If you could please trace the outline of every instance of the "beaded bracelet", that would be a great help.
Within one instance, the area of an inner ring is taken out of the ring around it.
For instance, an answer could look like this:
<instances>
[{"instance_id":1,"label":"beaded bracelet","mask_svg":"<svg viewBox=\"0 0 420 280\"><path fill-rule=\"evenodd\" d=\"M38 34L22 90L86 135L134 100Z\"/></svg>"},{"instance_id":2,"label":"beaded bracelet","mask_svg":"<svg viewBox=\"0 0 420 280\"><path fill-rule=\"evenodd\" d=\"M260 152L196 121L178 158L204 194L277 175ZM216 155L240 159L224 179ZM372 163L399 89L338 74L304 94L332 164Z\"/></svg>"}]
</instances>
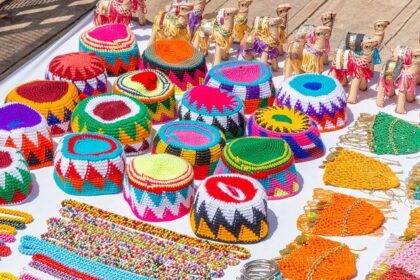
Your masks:
<instances>
[{"instance_id":1,"label":"beaded bracelet","mask_svg":"<svg viewBox=\"0 0 420 280\"><path fill-rule=\"evenodd\" d=\"M0 275L0 279L3 280L18 280L18 278L12 274L7 272L1 272Z\"/></svg>"}]
</instances>

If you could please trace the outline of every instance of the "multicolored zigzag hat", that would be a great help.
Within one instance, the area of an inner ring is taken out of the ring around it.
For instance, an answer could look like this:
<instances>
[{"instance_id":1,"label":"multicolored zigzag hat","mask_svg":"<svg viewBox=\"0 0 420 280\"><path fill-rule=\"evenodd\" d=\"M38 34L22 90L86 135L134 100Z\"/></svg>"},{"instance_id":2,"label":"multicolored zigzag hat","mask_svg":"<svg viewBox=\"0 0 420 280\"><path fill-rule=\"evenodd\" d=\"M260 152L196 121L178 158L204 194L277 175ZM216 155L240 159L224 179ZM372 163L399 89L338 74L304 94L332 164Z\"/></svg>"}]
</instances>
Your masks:
<instances>
[{"instance_id":1,"label":"multicolored zigzag hat","mask_svg":"<svg viewBox=\"0 0 420 280\"><path fill-rule=\"evenodd\" d=\"M107 83L108 79L103 59L90 52L75 52L57 56L51 60L51 61L46 72L46 80L55 80L72 82L78 89L80 101L87 97L101 94L107 92Z\"/></svg>"},{"instance_id":2,"label":"multicolored zigzag hat","mask_svg":"<svg viewBox=\"0 0 420 280\"><path fill-rule=\"evenodd\" d=\"M281 87L276 94L276 104L293 108L304 113L313 119L317 124L321 132L334 131L342 128L346 125L347 119L347 107L346 94L342 86L338 80L326 75L314 74L301 74L284 81Z\"/></svg>"},{"instance_id":3,"label":"multicolored zigzag hat","mask_svg":"<svg viewBox=\"0 0 420 280\"><path fill-rule=\"evenodd\" d=\"M191 226L195 234L199 237L229 243L255 243L260 241L266 237L268 233L267 206L267 199L263 186L256 180L247 176L236 174L226 174L222 175L216 175L209 177L202 182L197 191L190 216Z\"/></svg>"},{"instance_id":4,"label":"multicolored zigzag hat","mask_svg":"<svg viewBox=\"0 0 420 280\"><path fill-rule=\"evenodd\" d=\"M22 202L29 196L32 190L32 180L28 164L20 151L14 148L4 147L0 147L0 205L8 205Z\"/></svg>"},{"instance_id":5,"label":"multicolored zigzag hat","mask_svg":"<svg viewBox=\"0 0 420 280\"><path fill-rule=\"evenodd\" d=\"M188 41L180 39L167 39L159 40L144 50L142 57L143 57L141 68L144 69L156 69L161 71L166 74L176 87L176 94L181 94L188 89L204 83L204 79L207 72L207 68L204 55L201 54L198 50L194 49Z\"/></svg>"},{"instance_id":6,"label":"multicolored zigzag hat","mask_svg":"<svg viewBox=\"0 0 420 280\"><path fill-rule=\"evenodd\" d=\"M77 88L72 83L63 81L48 81L36 80L21 85L12 90L6 97L6 102L17 102L25 104L37 111L46 118L47 122L51 129L52 136L61 136L71 131L70 120L74 109L79 102L79 98Z\"/></svg>"},{"instance_id":7,"label":"multicolored zigzag hat","mask_svg":"<svg viewBox=\"0 0 420 280\"><path fill-rule=\"evenodd\" d=\"M183 159L169 154L155 154L153 155L145 155L136 157L128 166L124 179L124 197L131 207L134 213L139 219L154 222L174 220L188 214L192 204L195 191L193 167Z\"/></svg>"},{"instance_id":8,"label":"multicolored zigzag hat","mask_svg":"<svg viewBox=\"0 0 420 280\"><path fill-rule=\"evenodd\" d=\"M263 186L268 196L268 199L281 199L296 195L300 190L297 172L295 168L293 154L287 142L281 139L268 138L264 137L246 137L236 139L232 141L224 148L223 153L216 167L215 174L224 174L237 173L250 176L258 180Z\"/></svg>"},{"instance_id":9,"label":"multicolored zigzag hat","mask_svg":"<svg viewBox=\"0 0 420 280\"><path fill-rule=\"evenodd\" d=\"M117 23L112 23L99 26L95 26L82 33L79 42L79 50L83 52L91 52L102 58L105 67L109 76L117 76L126 72L137 70L139 69L140 57L139 51L136 39L134 34L126 25Z\"/></svg>"},{"instance_id":10,"label":"multicolored zigzag hat","mask_svg":"<svg viewBox=\"0 0 420 280\"><path fill-rule=\"evenodd\" d=\"M257 109L273 105L275 89L272 79L272 73L269 67L265 64L255 61L237 60L235 61L227 61L219 64L210 69L205 80L205 84L211 87L219 88L223 91L231 92L240 97L244 104L244 108L245 114L252 114Z\"/></svg>"},{"instance_id":11,"label":"multicolored zigzag hat","mask_svg":"<svg viewBox=\"0 0 420 280\"><path fill-rule=\"evenodd\" d=\"M293 152L296 162L311 160L322 156L325 152L325 148L321 138L320 133L315 122L303 113L292 108L281 106L275 106L259 109L249 118L247 128L247 134L251 136L259 136L275 138L280 138L286 141L289 145Z\"/></svg>"},{"instance_id":12,"label":"multicolored zigzag hat","mask_svg":"<svg viewBox=\"0 0 420 280\"><path fill-rule=\"evenodd\" d=\"M119 142L112 137L96 133L82 133L80 134L70 134L65 136L59 144L56 151L54 159L55 164L54 169L54 178L57 185L65 192L72 195L89 196L118 193L122 190L123 182L123 175L125 168L125 158L122 146Z\"/></svg>"},{"instance_id":13,"label":"multicolored zigzag hat","mask_svg":"<svg viewBox=\"0 0 420 280\"><path fill-rule=\"evenodd\" d=\"M152 118L153 123L160 123L169 121L176 118L176 110L175 87L165 74L157 70L146 69L146 70L133 71L122 75L118 77L113 86L113 90L114 92L134 97L146 105Z\"/></svg>"},{"instance_id":14,"label":"multicolored zigzag hat","mask_svg":"<svg viewBox=\"0 0 420 280\"><path fill-rule=\"evenodd\" d=\"M179 106L178 115L180 120L194 120L203 122L218 127L224 134L227 140L243 136L245 131L245 119L243 102L239 97L230 92L224 92L218 89L202 85L195 87L184 94Z\"/></svg>"},{"instance_id":15,"label":"multicolored zigzag hat","mask_svg":"<svg viewBox=\"0 0 420 280\"><path fill-rule=\"evenodd\" d=\"M54 145L49 127L47 125L47 121L36 111L24 104L18 103L7 103L0 107L0 115L2 116L0 119L0 147L11 147L20 150L23 154L31 170L52 165L53 161Z\"/></svg>"},{"instance_id":16,"label":"multicolored zigzag hat","mask_svg":"<svg viewBox=\"0 0 420 280\"><path fill-rule=\"evenodd\" d=\"M194 121L188 121L184 120L169 123L162 126L157 133L154 139L152 153L166 153L175 155L184 159L192 165L194 169L194 177L198 180L202 180L208 176L212 175L223 149L225 145L225 138L222 132L215 127L202 122Z\"/></svg>"}]
</instances>

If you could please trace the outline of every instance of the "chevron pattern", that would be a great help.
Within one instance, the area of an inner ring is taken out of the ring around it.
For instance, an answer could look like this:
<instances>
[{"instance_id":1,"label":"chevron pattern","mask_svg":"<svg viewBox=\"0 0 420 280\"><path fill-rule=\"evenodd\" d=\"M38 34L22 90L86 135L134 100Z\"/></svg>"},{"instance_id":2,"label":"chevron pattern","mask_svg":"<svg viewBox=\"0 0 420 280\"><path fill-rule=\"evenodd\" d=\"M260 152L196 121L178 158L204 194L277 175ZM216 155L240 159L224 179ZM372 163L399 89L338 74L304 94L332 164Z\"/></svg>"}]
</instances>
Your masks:
<instances>
[{"instance_id":1,"label":"chevron pattern","mask_svg":"<svg viewBox=\"0 0 420 280\"><path fill-rule=\"evenodd\" d=\"M131 55L129 60L126 64L120 57L116 58L114 63L112 64L106 60L104 62L105 67L107 71L110 76L118 76L124 73L136 70L140 69L139 68L140 58L136 55Z\"/></svg>"}]
</instances>

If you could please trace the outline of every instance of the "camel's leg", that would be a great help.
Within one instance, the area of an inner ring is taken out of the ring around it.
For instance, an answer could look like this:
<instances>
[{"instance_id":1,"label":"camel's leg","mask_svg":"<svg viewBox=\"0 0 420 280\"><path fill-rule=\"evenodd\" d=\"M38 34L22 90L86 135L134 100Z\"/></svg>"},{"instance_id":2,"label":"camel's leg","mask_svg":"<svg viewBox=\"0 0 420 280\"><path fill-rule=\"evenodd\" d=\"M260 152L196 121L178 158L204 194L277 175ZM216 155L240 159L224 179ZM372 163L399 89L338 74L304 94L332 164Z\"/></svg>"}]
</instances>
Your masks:
<instances>
[{"instance_id":1,"label":"camel's leg","mask_svg":"<svg viewBox=\"0 0 420 280\"><path fill-rule=\"evenodd\" d=\"M406 114L406 110L405 106L406 100L406 93L404 92L399 91L398 96L397 104L395 112L401 114Z\"/></svg>"},{"instance_id":2,"label":"camel's leg","mask_svg":"<svg viewBox=\"0 0 420 280\"><path fill-rule=\"evenodd\" d=\"M395 89L392 85L392 88L391 86L388 94L389 97L391 97L395 96Z\"/></svg>"},{"instance_id":3,"label":"camel's leg","mask_svg":"<svg viewBox=\"0 0 420 280\"><path fill-rule=\"evenodd\" d=\"M336 79L337 79L337 75L335 70L333 68L329 73L330 76Z\"/></svg>"},{"instance_id":4,"label":"camel's leg","mask_svg":"<svg viewBox=\"0 0 420 280\"><path fill-rule=\"evenodd\" d=\"M263 51L261 55L260 61L263 63L267 64L268 60L268 53L265 51Z\"/></svg>"},{"instance_id":5,"label":"camel's leg","mask_svg":"<svg viewBox=\"0 0 420 280\"><path fill-rule=\"evenodd\" d=\"M216 45L214 57L213 66L214 66L220 63L222 59L222 54L223 56L222 52L223 50L217 43Z\"/></svg>"},{"instance_id":6,"label":"camel's leg","mask_svg":"<svg viewBox=\"0 0 420 280\"><path fill-rule=\"evenodd\" d=\"M292 66L289 58L288 57L285 61L284 68L284 72L283 70L284 74L283 74L284 76L284 80L285 80L291 77L292 75Z\"/></svg>"},{"instance_id":7,"label":"camel's leg","mask_svg":"<svg viewBox=\"0 0 420 280\"><path fill-rule=\"evenodd\" d=\"M328 54L324 54L323 57L323 61L324 65L328 65L329 63L329 59Z\"/></svg>"},{"instance_id":8,"label":"camel's leg","mask_svg":"<svg viewBox=\"0 0 420 280\"><path fill-rule=\"evenodd\" d=\"M142 8L140 7L139 7L137 12L138 22L140 26L143 26L147 23L145 13L144 13Z\"/></svg>"},{"instance_id":9,"label":"camel's leg","mask_svg":"<svg viewBox=\"0 0 420 280\"><path fill-rule=\"evenodd\" d=\"M347 97L347 102L351 104L355 104L357 101L357 95L359 90L360 84L360 79L356 77L355 76L352 80L350 89L348 99Z\"/></svg>"},{"instance_id":10,"label":"camel's leg","mask_svg":"<svg viewBox=\"0 0 420 280\"><path fill-rule=\"evenodd\" d=\"M385 89L385 87L381 84L378 85L377 94L377 98L376 102L377 106L382 108L383 106L384 108Z\"/></svg>"},{"instance_id":11,"label":"camel's leg","mask_svg":"<svg viewBox=\"0 0 420 280\"><path fill-rule=\"evenodd\" d=\"M366 79L365 78L361 78L360 81L359 90L364 91L366 91L368 88L368 83Z\"/></svg>"},{"instance_id":12,"label":"camel's leg","mask_svg":"<svg viewBox=\"0 0 420 280\"><path fill-rule=\"evenodd\" d=\"M278 58L273 58L271 61L271 68L273 72L277 72L279 71Z\"/></svg>"},{"instance_id":13,"label":"camel's leg","mask_svg":"<svg viewBox=\"0 0 420 280\"><path fill-rule=\"evenodd\" d=\"M197 34L195 34L193 38L192 43L193 47L198 50L203 54L204 50L201 50L200 45L200 36Z\"/></svg>"},{"instance_id":14,"label":"camel's leg","mask_svg":"<svg viewBox=\"0 0 420 280\"><path fill-rule=\"evenodd\" d=\"M415 93L413 94L408 94L406 97L407 102L411 103L415 101Z\"/></svg>"},{"instance_id":15,"label":"camel's leg","mask_svg":"<svg viewBox=\"0 0 420 280\"><path fill-rule=\"evenodd\" d=\"M284 50L283 45L281 42L278 46L279 54L282 55L284 54Z\"/></svg>"},{"instance_id":16,"label":"camel's leg","mask_svg":"<svg viewBox=\"0 0 420 280\"><path fill-rule=\"evenodd\" d=\"M158 31L153 27L152 26L152 31L148 44L148 46L150 46L156 41L157 37L157 33Z\"/></svg>"}]
</instances>

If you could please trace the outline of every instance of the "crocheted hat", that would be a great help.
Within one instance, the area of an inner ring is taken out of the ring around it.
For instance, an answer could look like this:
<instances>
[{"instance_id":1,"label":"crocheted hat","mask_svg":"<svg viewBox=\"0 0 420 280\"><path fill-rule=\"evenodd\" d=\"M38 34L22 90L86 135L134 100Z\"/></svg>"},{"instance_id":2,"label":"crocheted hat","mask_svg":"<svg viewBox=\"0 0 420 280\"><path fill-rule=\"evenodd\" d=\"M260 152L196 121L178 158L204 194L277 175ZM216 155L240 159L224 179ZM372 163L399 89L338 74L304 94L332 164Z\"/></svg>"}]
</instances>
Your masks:
<instances>
[{"instance_id":1,"label":"crocheted hat","mask_svg":"<svg viewBox=\"0 0 420 280\"><path fill-rule=\"evenodd\" d=\"M195 234L199 237L229 243L255 243L260 241L266 237L268 233L267 206L267 198L264 190L261 184L256 180L250 177L237 174L224 174L222 175L214 175L204 180L199 187L196 194L190 216L191 226Z\"/></svg>"},{"instance_id":2,"label":"crocheted hat","mask_svg":"<svg viewBox=\"0 0 420 280\"><path fill-rule=\"evenodd\" d=\"M77 88L72 83L63 81L48 81L36 80L21 85L13 89L6 97L6 102L17 102L25 104L39 112L43 116L46 118L48 125L51 129L51 132L54 137L63 135L66 133L71 131L70 121L72 113L79 102L79 98Z\"/></svg>"},{"instance_id":3,"label":"crocheted hat","mask_svg":"<svg viewBox=\"0 0 420 280\"><path fill-rule=\"evenodd\" d=\"M107 135L112 136L123 144L126 155L132 156L146 152L150 145L148 139L151 133L152 127L151 117L145 105L136 99L131 97L111 93L90 97L82 101L76 108L72 117L72 128L74 132L96 132Z\"/></svg>"},{"instance_id":4,"label":"crocheted hat","mask_svg":"<svg viewBox=\"0 0 420 280\"><path fill-rule=\"evenodd\" d=\"M224 92L220 90L206 86L197 86L185 93L180 103L178 114L180 120L195 120L216 126L224 133L227 140L243 136L245 131L245 123L244 108L242 100L237 96L229 92Z\"/></svg>"},{"instance_id":5,"label":"crocheted hat","mask_svg":"<svg viewBox=\"0 0 420 280\"><path fill-rule=\"evenodd\" d=\"M346 125L347 119L347 109L346 94L342 86L338 80L326 75L314 74L301 74L284 81L281 87L276 94L276 104L293 108L304 113L313 119L317 124L321 132L332 131L340 129Z\"/></svg>"},{"instance_id":6,"label":"crocheted hat","mask_svg":"<svg viewBox=\"0 0 420 280\"><path fill-rule=\"evenodd\" d=\"M286 248L280 251L281 256L277 259L281 273L285 279L329 279L333 275L335 279L352 279L357 274L356 265L356 256L352 253L347 245L314 235L301 235L296 238L295 241L287 245Z\"/></svg>"},{"instance_id":7,"label":"crocheted hat","mask_svg":"<svg viewBox=\"0 0 420 280\"><path fill-rule=\"evenodd\" d=\"M124 24L114 23L93 27L82 33L79 42L79 50L85 52L91 52L102 58L105 67L109 76L117 76L123 73L139 69L140 56L138 47L134 33Z\"/></svg>"},{"instance_id":8,"label":"crocheted hat","mask_svg":"<svg viewBox=\"0 0 420 280\"><path fill-rule=\"evenodd\" d=\"M203 55L191 45L188 41L179 39L159 40L150 46L146 48L142 55L143 58L141 67L144 69L150 68L159 70L166 74L175 85L176 94L181 94L188 89L204 83L204 79L207 72L207 68L204 55Z\"/></svg>"},{"instance_id":9,"label":"crocheted hat","mask_svg":"<svg viewBox=\"0 0 420 280\"><path fill-rule=\"evenodd\" d=\"M281 199L296 195L300 190L297 173L295 167L293 154L288 144L284 140L280 139L257 137L247 137L233 140L224 149L215 171L215 174L224 174L237 173L250 176L258 180L263 186L267 193L269 199Z\"/></svg>"},{"instance_id":10,"label":"crocheted hat","mask_svg":"<svg viewBox=\"0 0 420 280\"><path fill-rule=\"evenodd\" d=\"M267 65L260 62L254 61L236 60L238 61L227 61L219 64L210 69L206 77L205 84L211 87L219 88L223 91L227 91L232 92L243 100L245 109L244 108L245 114L252 114L257 109L273 105L275 89L272 79L272 73L270 69Z\"/></svg>"},{"instance_id":11,"label":"crocheted hat","mask_svg":"<svg viewBox=\"0 0 420 280\"><path fill-rule=\"evenodd\" d=\"M280 138L286 141L289 145L293 152L296 162L311 160L322 156L325 152L325 148L321 138L320 133L315 122L303 113L292 108L281 106L275 106L259 109L249 118L247 128L247 134L251 136L261 136L275 138Z\"/></svg>"},{"instance_id":12,"label":"crocheted hat","mask_svg":"<svg viewBox=\"0 0 420 280\"><path fill-rule=\"evenodd\" d=\"M194 185L194 175L192 166L182 158L168 154L157 154L153 155L145 155L136 157L127 167L127 171L124 180L124 197L137 217L142 220L156 222L173 220L181 217L189 213L193 200L195 188Z\"/></svg>"},{"instance_id":13,"label":"crocheted hat","mask_svg":"<svg viewBox=\"0 0 420 280\"><path fill-rule=\"evenodd\" d=\"M51 61L46 72L46 80L59 80L72 82L78 89L80 101L87 97L107 92L107 74L104 65L103 59L90 52L75 52L57 56Z\"/></svg>"},{"instance_id":14,"label":"crocheted hat","mask_svg":"<svg viewBox=\"0 0 420 280\"><path fill-rule=\"evenodd\" d=\"M0 115L2 116L0 119L0 147L6 146L18 149L22 152L31 170L52 165L53 163L53 154L54 146L50 130L45 119L39 113L28 106L20 103L8 103L0 107Z\"/></svg>"},{"instance_id":15,"label":"crocheted hat","mask_svg":"<svg viewBox=\"0 0 420 280\"><path fill-rule=\"evenodd\" d=\"M420 126L416 125L382 112L380 112L376 115L373 115L362 113L354 124L345 135L340 136L340 143L344 145L360 149L367 148L373 153L380 155L387 154L398 155L411 154L420 152Z\"/></svg>"},{"instance_id":16,"label":"crocheted hat","mask_svg":"<svg viewBox=\"0 0 420 280\"><path fill-rule=\"evenodd\" d=\"M330 236L355 236L360 235L373 234L380 229L385 220L385 216L381 210L389 210L390 201L379 201L360 198L342 194L327 190L316 188L314 191L313 200L308 202L304 208L305 213L299 216L297 223L298 229L305 233Z\"/></svg>"},{"instance_id":17,"label":"crocheted hat","mask_svg":"<svg viewBox=\"0 0 420 280\"><path fill-rule=\"evenodd\" d=\"M113 90L114 92L130 96L136 98L146 105L152 118L153 123L167 122L176 118L176 108L175 91L174 86L165 74L157 70L147 70L133 71L122 75L118 77L113 86Z\"/></svg>"},{"instance_id":18,"label":"crocheted hat","mask_svg":"<svg viewBox=\"0 0 420 280\"><path fill-rule=\"evenodd\" d=\"M72 134L74 133L65 136L59 144L56 151L54 159L54 178L57 185L65 192L72 195L87 196L110 194L117 193L121 191L123 183L123 175L125 168L125 158L122 145L112 137L96 133L92 133Z\"/></svg>"},{"instance_id":19,"label":"crocheted hat","mask_svg":"<svg viewBox=\"0 0 420 280\"><path fill-rule=\"evenodd\" d=\"M26 199L29 196L32 189L32 180L28 164L20 151L14 148L6 147L0 147L0 205L6 205L19 203Z\"/></svg>"},{"instance_id":20,"label":"crocheted hat","mask_svg":"<svg viewBox=\"0 0 420 280\"><path fill-rule=\"evenodd\" d=\"M325 169L323 179L325 184L346 188L354 189L375 190L386 190L399 187L400 181L396 175L389 166L375 159L360 153L341 148L337 148L337 150L328 155L327 160L324 165Z\"/></svg>"},{"instance_id":21,"label":"crocheted hat","mask_svg":"<svg viewBox=\"0 0 420 280\"><path fill-rule=\"evenodd\" d=\"M215 127L198 121L187 121L177 121L166 124L161 127L154 138L152 153L167 153L179 156L184 159L192 165L194 169L194 179L201 180L212 174L221 155L225 144L225 138L222 132Z\"/></svg>"},{"instance_id":22,"label":"crocheted hat","mask_svg":"<svg viewBox=\"0 0 420 280\"><path fill-rule=\"evenodd\" d=\"M420 200L420 163L417 163L412 169L409 176L407 186L408 194L409 198L415 199L416 200Z\"/></svg>"}]
</instances>

